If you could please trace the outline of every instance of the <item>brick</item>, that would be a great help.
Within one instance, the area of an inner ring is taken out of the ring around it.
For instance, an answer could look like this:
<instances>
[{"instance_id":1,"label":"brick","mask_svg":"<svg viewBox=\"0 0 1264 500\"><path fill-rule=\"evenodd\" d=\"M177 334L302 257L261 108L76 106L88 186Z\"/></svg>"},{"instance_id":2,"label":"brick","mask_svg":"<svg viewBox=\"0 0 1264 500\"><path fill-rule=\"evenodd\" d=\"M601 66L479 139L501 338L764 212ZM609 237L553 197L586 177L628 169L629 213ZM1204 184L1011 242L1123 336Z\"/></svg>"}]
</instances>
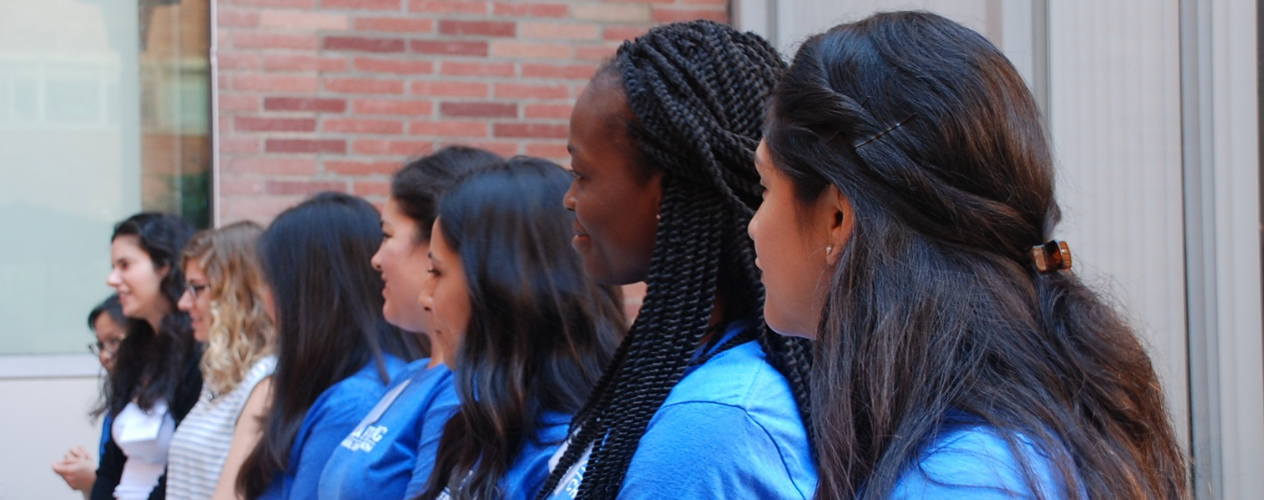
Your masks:
<instances>
[{"instance_id":1,"label":"brick","mask_svg":"<svg viewBox=\"0 0 1264 500\"><path fill-rule=\"evenodd\" d=\"M260 100L259 96L252 94L225 94L221 93L218 98L219 108L220 112L257 112L260 108Z\"/></svg>"},{"instance_id":2,"label":"brick","mask_svg":"<svg viewBox=\"0 0 1264 500\"><path fill-rule=\"evenodd\" d=\"M516 23L508 21L490 21L480 20L476 21L445 19L439 21L438 27L440 34L458 36L464 35L490 37L513 37L516 33Z\"/></svg>"},{"instance_id":3,"label":"brick","mask_svg":"<svg viewBox=\"0 0 1264 500\"><path fill-rule=\"evenodd\" d=\"M417 53L437 55L474 56L487 57L489 48L487 41L454 41L432 40L412 40L409 45L410 50Z\"/></svg>"},{"instance_id":4,"label":"brick","mask_svg":"<svg viewBox=\"0 0 1264 500\"><path fill-rule=\"evenodd\" d=\"M493 57L511 59L549 59L553 60L564 59L571 59L573 55L573 49L569 44L551 43L529 42L514 40L495 40L490 43L490 53Z\"/></svg>"},{"instance_id":5,"label":"brick","mask_svg":"<svg viewBox=\"0 0 1264 500\"><path fill-rule=\"evenodd\" d=\"M569 120L573 107L571 104L528 104L524 106L524 117L528 119L550 119Z\"/></svg>"},{"instance_id":6,"label":"brick","mask_svg":"<svg viewBox=\"0 0 1264 500\"><path fill-rule=\"evenodd\" d=\"M260 49L281 49L304 50L315 50L318 46L318 39L316 35L303 33L277 33L255 32L236 32L231 38L231 46L235 48Z\"/></svg>"},{"instance_id":7,"label":"brick","mask_svg":"<svg viewBox=\"0 0 1264 500\"><path fill-rule=\"evenodd\" d=\"M269 221L285 209L300 202L303 198L294 196L274 196L261 195L257 196L222 196L219 200L221 223L226 224L242 220L252 220L266 226Z\"/></svg>"},{"instance_id":8,"label":"brick","mask_svg":"<svg viewBox=\"0 0 1264 500\"><path fill-rule=\"evenodd\" d=\"M336 9L340 8L362 10L389 10L400 11L403 7L403 0L322 0L321 7L327 9Z\"/></svg>"},{"instance_id":9,"label":"brick","mask_svg":"<svg viewBox=\"0 0 1264 500\"><path fill-rule=\"evenodd\" d=\"M256 27L259 22L259 12L249 9L241 9L220 7L217 12L216 25L219 27Z\"/></svg>"},{"instance_id":10,"label":"brick","mask_svg":"<svg viewBox=\"0 0 1264 500\"><path fill-rule=\"evenodd\" d=\"M606 26L603 31L603 39L610 41L621 41L634 39L644 34L648 31L649 27L632 27Z\"/></svg>"},{"instance_id":11,"label":"brick","mask_svg":"<svg viewBox=\"0 0 1264 500\"><path fill-rule=\"evenodd\" d=\"M516 118L518 114L518 105L510 103L484 102L445 102L440 104L440 115L447 117L490 118Z\"/></svg>"},{"instance_id":12,"label":"brick","mask_svg":"<svg viewBox=\"0 0 1264 500\"><path fill-rule=\"evenodd\" d=\"M259 11L258 26L262 28L270 28L292 30L346 30L350 24L346 14L335 14L315 11L309 12L289 10L270 10ZM324 1L327 5L329 0Z\"/></svg>"},{"instance_id":13,"label":"brick","mask_svg":"<svg viewBox=\"0 0 1264 500\"><path fill-rule=\"evenodd\" d=\"M238 90L278 91L285 92L307 93L314 92L318 89L318 77L305 75L250 74L232 75L232 88Z\"/></svg>"},{"instance_id":14,"label":"brick","mask_svg":"<svg viewBox=\"0 0 1264 500\"><path fill-rule=\"evenodd\" d=\"M256 195L264 192L264 180L256 176L245 177L233 176L232 177L222 178L219 183L219 193L221 196L230 195Z\"/></svg>"},{"instance_id":15,"label":"brick","mask_svg":"<svg viewBox=\"0 0 1264 500\"><path fill-rule=\"evenodd\" d=\"M356 180L353 186L353 195L364 197L385 197L390 195L390 183L387 181L374 181Z\"/></svg>"},{"instance_id":16,"label":"brick","mask_svg":"<svg viewBox=\"0 0 1264 500\"><path fill-rule=\"evenodd\" d=\"M280 7L303 8L312 8L316 6L316 0L232 0L232 4L265 7Z\"/></svg>"},{"instance_id":17,"label":"brick","mask_svg":"<svg viewBox=\"0 0 1264 500\"><path fill-rule=\"evenodd\" d=\"M422 100L399 100L377 99L358 99L353 102L353 109L356 114L417 116L430 115L433 111L433 102Z\"/></svg>"},{"instance_id":18,"label":"brick","mask_svg":"<svg viewBox=\"0 0 1264 500\"><path fill-rule=\"evenodd\" d=\"M557 142L549 142L547 143L535 143L526 145L526 154L530 156L555 160L564 159L568 160L570 156L565 144Z\"/></svg>"},{"instance_id":19,"label":"brick","mask_svg":"<svg viewBox=\"0 0 1264 500\"><path fill-rule=\"evenodd\" d=\"M361 57L355 59L354 66L357 71L372 73L413 74L430 74L434 72L434 63L426 60L408 59L390 59Z\"/></svg>"},{"instance_id":20,"label":"brick","mask_svg":"<svg viewBox=\"0 0 1264 500\"><path fill-rule=\"evenodd\" d=\"M432 14L460 14L483 15L487 14L487 2L481 1L426 0L409 0L409 10L415 12L422 12Z\"/></svg>"},{"instance_id":21,"label":"brick","mask_svg":"<svg viewBox=\"0 0 1264 500\"><path fill-rule=\"evenodd\" d=\"M568 128L566 125L535 123L496 123L494 127L494 137L501 137L532 138L568 138Z\"/></svg>"},{"instance_id":22,"label":"brick","mask_svg":"<svg viewBox=\"0 0 1264 500\"><path fill-rule=\"evenodd\" d=\"M324 162L325 171L333 174L355 176L391 175L403 167L403 163L396 161L355 161L329 160Z\"/></svg>"},{"instance_id":23,"label":"brick","mask_svg":"<svg viewBox=\"0 0 1264 500\"><path fill-rule=\"evenodd\" d=\"M597 39L600 34L601 28L598 24L585 23L581 24L573 23L559 23L521 22L519 26L519 37L524 38L559 40L574 40Z\"/></svg>"},{"instance_id":24,"label":"brick","mask_svg":"<svg viewBox=\"0 0 1264 500\"><path fill-rule=\"evenodd\" d=\"M335 132L359 134L373 134L402 135L404 131L404 125L402 121L396 120L391 120L356 118L324 119L321 128L323 132Z\"/></svg>"},{"instance_id":25,"label":"brick","mask_svg":"<svg viewBox=\"0 0 1264 500\"><path fill-rule=\"evenodd\" d=\"M355 19L354 26L357 31L376 32L417 33L432 33L434 29L434 19L429 19L377 17Z\"/></svg>"},{"instance_id":26,"label":"brick","mask_svg":"<svg viewBox=\"0 0 1264 500\"><path fill-rule=\"evenodd\" d=\"M353 151L358 154L369 155L388 155L396 157L409 157L426 155L433 151L434 145L432 141L420 140L396 140L374 139L357 139L353 145Z\"/></svg>"},{"instance_id":27,"label":"brick","mask_svg":"<svg viewBox=\"0 0 1264 500\"><path fill-rule=\"evenodd\" d=\"M596 72L599 67L595 64L554 64L532 63L524 63L522 67L522 76L526 78L550 78L559 79L586 80L590 79Z\"/></svg>"},{"instance_id":28,"label":"brick","mask_svg":"<svg viewBox=\"0 0 1264 500\"><path fill-rule=\"evenodd\" d=\"M490 63L455 61L444 61L440 67L440 74L448 76L468 76L491 77L511 77L515 75L515 64L512 62L504 62Z\"/></svg>"},{"instance_id":29,"label":"brick","mask_svg":"<svg viewBox=\"0 0 1264 500\"><path fill-rule=\"evenodd\" d=\"M218 66L220 70L247 69L259 69L259 58L256 54L241 52L230 52L228 53L223 53L218 56Z\"/></svg>"},{"instance_id":30,"label":"brick","mask_svg":"<svg viewBox=\"0 0 1264 500\"><path fill-rule=\"evenodd\" d=\"M345 72L350 64L347 58L327 57L305 54L268 54L263 56L263 70L268 71L309 71L332 72Z\"/></svg>"},{"instance_id":31,"label":"brick","mask_svg":"<svg viewBox=\"0 0 1264 500\"><path fill-rule=\"evenodd\" d=\"M415 81L410 84L410 94L437 97L487 97L489 93L489 85L485 83L458 81Z\"/></svg>"},{"instance_id":32,"label":"brick","mask_svg":"<svg viewBox=\"0 0 1264 500\"><path fill-rule=\"evenodd\" d=\"M394 38L382 38L347 36L325 36L323 44L324 50L337 51L352 51L382 53L392 53L405 52L405 40Z\"/></svg>"},{"instance_id":33,"label":"brick","mask_svg":"<svg viewBox=\"0 0 1264 500\"><path fill-rule=\"evenodd\" d=\"M219 149L218 153L224 154L245 153L258 153L260 150L260 140L256 137L221 137L219 140Z\"/></svg>"},{"instance_id":34,"label":"brick","mask_svg":"<svg viewBox=\"0 0 1264 500\"><path fill-rule=\"evenodd\" d=\"M313 158L273 157L268 156L259 157L237 158L224 162L225 173L237 174L276 175L307 176L314 175L317 171L317 161Z\"/></svg>"},{"instance_id":35,"label":"brick","mask_svg":"<svg viewBox=\"0 0 1264 500\"><path fill-rule=\"evenodd\" d=\"M285 195L312 195L320 192L329 191L346 192L346 181L323 181L301 180L267 180L265 190L268 194Z\"/></svg>"},{"instance_id":36,"label":"brick","mask_svg":"<svg viewBox=\"0 0 1264 500\"><path fill-rule=\"evenodd\" d=\"M234 121L234 129L238 131L282 131L301 132L314 131L316 126L315 120L310 118L280 118L246 117L236 117Z\"/></svg>"},{"instance_id":37,"label":"brick","mask_svg":"<svg viewBox=\"0 0 1264 500\"><path fill-rule=\"evenodd\" d=\"M709 5L717 7L727 7L730 0L676 0L676 4L691 5Z\"/></svg>"},{"instance_id":38,"label":"brick","mask_svg":"<svg viewBox=\"0 0 1264 500\"><path fill-rule=\"evenodd\" d=\"M575 55L574 59L582 61L603 61L607 60L613 56L618 48L618 44L609 44L605 45L591 45L579 46L575 48Z\"/></svg>"},{"instance_id":39,"label":"brick","mask_svg":"<svg viewBox=\"0 0 1264 500\"><path fill-rule=\"evenodd\" d=\"M265 151L272 153L331 153L344 154L346 151L346 141L342 139L267 139L265 146Z\"/></svg>"},{"instance_id":40,"label":"brick","mask_svg":"<svg viewBox=\"0 0 1264 500\"><path fill-rule=\"evenodd\" d=\"M571 5L571 17L575 19L603 22L615 22L628 23L649 22L651 18L651 10L649 5L639 4L584 3Z\"/></svg>"},{"instance_id":41,"label":"brick","mask_svg":"<svg viewBox=\"0 0 1264 500\"><path fill-rule=\"evenodd\" d=\"M409 131L410 135L441 136L474 137L488 137L488 124L481 121L415 121L410 124Z\"/></svg>"},{"instance_id":42,"label":"brick","mask_svg":"<svg viewBox=\"0 0 1264 500\"><path fill-rule=\"evenodd\" d=\"M333 92L359 94L404 94L404 82L400 80L388 80L369 78L326 78L324 82L324 90Z\"/></svg>"},{"instance_id":43,"label":"brick","mask_svg":"<svg viewBox=\"0 0 1264 500\"><path fill-rule=\"evenodd\" d=\"M564 99L570 97L570 88L564 85L542 85L507 83L500 83L495 85L495 90L494 94L496 98L505 99Z\"/></svg>"},{"instance_id":44,"label":"brick","mask_svg":"<svg viewBox=\"0 0 1264 500\"><path fill-rule=\"evenodd\" d=\"M549 18L564 18L569 16L570 12L569 6L565 4L553 3L503 3L499 2L494 4L493 12L495 16L512 17Z\"/></svg>"},{"instance_id":45,"label":"brick","mask_svg":"<svg viewBox=\"0 0 1264 500\"><path fill-rule=\"evenodd\" d=\"M264 109L271 111L312 111L316 112L343 113L347 107L345 99L323 98L289 97L266 97L264 101Z\"/></svg>"},{"instance_id":46,"label":"brick","mask_svg":"<svg viewBox=\"0 0 1264 500\"><path fill-rule=\"evenodd\" d=\"M685 21L690 21L698 19L705 19L723 23L728 23L728 15L726 11L722 10L698 9L680 9L654 6L653 11L653 21L656 23L667 23Z\"/></svg>"}]
</instances>

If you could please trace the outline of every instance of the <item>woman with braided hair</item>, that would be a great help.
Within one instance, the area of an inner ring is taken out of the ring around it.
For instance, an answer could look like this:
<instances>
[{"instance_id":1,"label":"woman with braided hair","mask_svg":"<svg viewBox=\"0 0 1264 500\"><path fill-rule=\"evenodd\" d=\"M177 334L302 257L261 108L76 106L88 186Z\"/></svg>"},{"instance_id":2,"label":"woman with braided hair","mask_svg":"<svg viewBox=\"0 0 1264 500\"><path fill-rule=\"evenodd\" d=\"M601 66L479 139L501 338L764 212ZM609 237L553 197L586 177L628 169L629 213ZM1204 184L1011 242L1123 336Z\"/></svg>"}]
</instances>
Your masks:
<instances>
[{"instance_id":1,"label":"woman with braided hair","mask_svg":"<svg viewBox=\"0 0 1264 500\"><path fill-rule=\"evenodd\" d=\"M764 40L713 22L697 21L660 26L621 46L613 60L601 68L575 106L571 119L569 145L575 178L563 202L576 213L576 234L572 243L584 260L585 271L599 282L620 285L644 280L648 287L641 311L587 404L573 420L568 444L554 456L554 468L538 498L809 498L816 486L815 471L805 424L807 352L803 343L766 332L761 307L763 291L745 227L760 199L752 155L761 135L763 105L785 63Z\"/></svg>"},{"instance_id":2,"label":"woman with braided hair","mask_svg":"<svg viewBox=\"0 0 1264 500\"><path fill-rule=\"evenodd\" d=\"M1059 219L1050 146L1036 105L1018 72L997 49L977 33L932 13L883 13L807 39L774 94L757 163L765 198L750 226L768 294L764 312L773 331L815 339L811 399L820 499L1010 498L1187 499L1187 472L1152 364L1132 328L1072 272L1069 246L1049 239Z\"/></svg>"}]
</instances>

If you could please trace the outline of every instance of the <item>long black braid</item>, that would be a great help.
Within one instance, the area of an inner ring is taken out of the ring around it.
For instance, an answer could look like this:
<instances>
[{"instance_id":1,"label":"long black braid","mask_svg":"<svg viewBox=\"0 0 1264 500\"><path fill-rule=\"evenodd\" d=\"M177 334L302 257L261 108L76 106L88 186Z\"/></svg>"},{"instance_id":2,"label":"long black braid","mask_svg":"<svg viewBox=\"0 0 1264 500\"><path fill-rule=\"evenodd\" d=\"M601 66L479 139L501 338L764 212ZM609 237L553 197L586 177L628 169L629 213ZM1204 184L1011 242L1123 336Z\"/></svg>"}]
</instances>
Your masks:
<instances>
[{"instance_id":1,"label":"long black braid","mask_svg":"<svg viewBox=\"0 0 1264 500\"><path fill-rule=\"evenodd\" d=\"M786 65L773 48L761 38L710 21L663 25L632 41L625 42L602 72L617 72L635 117L628 128L646 166L663 172L663 197L644 301L639 315L585 407L574 417L570 444L536 499L547 497L590 445L594 445L577 497L584 499L616 498L632 458L650 420L688 368L692 358L708 334L718 292L726 314L720 324L746 319L750 327L714 352L757 338L772 364L788 379L805 423L810 430L807 392L810 346L804 341L769 333L763 321L763 291L746 227L761 199L753 155L760 138L765 102Z\"/></svg>"}]
</instances>

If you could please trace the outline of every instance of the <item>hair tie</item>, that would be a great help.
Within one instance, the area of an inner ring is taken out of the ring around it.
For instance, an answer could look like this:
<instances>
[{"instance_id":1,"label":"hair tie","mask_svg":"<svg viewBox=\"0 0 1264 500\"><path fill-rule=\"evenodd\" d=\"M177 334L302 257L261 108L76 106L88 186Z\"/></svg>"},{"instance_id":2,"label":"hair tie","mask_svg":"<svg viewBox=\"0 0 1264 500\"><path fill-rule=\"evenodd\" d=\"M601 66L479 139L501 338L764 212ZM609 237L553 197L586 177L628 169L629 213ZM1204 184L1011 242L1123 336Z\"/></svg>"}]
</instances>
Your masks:
<instances>
[{"instance_id":1,"label":"hair tie","mask_svg":"<svg viewBox=\"0 0 1264 500\"><path fill-rule=\"evenodd\" d=\"M1038 272L1043 273L1048 273L1063 270L1070 270L1072 267L1072 256L1067 242L1052 240L1044 244L1032 247L1030 255L1035 266Z\"/></svg>"}]
</instances>

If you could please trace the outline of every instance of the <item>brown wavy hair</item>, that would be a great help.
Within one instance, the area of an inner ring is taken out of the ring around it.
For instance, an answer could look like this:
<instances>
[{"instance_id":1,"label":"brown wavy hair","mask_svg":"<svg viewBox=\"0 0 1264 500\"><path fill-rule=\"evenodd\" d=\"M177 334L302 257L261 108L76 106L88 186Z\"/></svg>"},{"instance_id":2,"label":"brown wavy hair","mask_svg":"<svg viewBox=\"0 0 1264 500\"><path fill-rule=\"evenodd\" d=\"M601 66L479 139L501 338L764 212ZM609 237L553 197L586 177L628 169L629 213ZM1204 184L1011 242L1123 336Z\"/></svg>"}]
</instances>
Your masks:
<instances>
[{"instance_id":1,"label":"brown wavy hair","mask_svg":"<svg viewBox=\"0 0 1264 500\"><path fill-rule=\"evenodd\" d=\"M216 229L199 232L187 245L182 256L182 266L195 260L202 266L208 278L211 318L206 347L200 365L206 385L216 394L226 394L237 387L257 361L273 352L275 343L276 329L265 308L266 287L259 264L256 248L262 227L252 221L242 221Z\"/></svg>"}]
</instances>

